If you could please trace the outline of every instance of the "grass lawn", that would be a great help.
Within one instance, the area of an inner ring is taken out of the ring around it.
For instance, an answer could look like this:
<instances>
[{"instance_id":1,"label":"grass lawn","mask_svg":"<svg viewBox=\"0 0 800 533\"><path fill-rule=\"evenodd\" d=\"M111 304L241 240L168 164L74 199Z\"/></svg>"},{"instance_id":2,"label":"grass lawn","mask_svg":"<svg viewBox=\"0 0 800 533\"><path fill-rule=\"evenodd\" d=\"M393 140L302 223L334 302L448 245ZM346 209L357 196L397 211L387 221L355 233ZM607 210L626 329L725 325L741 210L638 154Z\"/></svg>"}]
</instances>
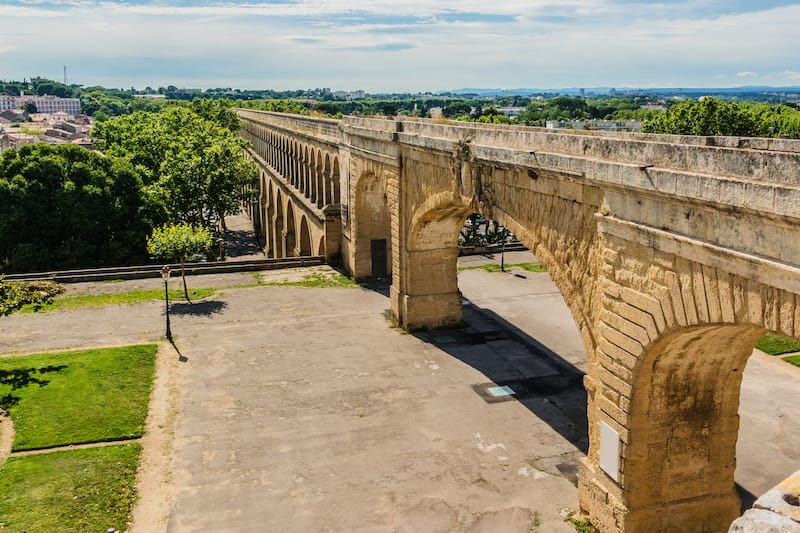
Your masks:
<instances>
[{"instance_id":1,"label":"grass lawn","mask_svg":"<svg viewBox=\"0 0 800 533\"><path fill-rule=\"evenodd\" d=\"M793 356L785 357L784 360L785 361L796 366L800 367L800 355L797 355Z\"/></svg>"},{"instance_id":2,"label":"grass lawn","mask_svg":"<svg viewBox=\"0 0 800 533\"><path fill-rule=\"evenodd\" d=\"M61 532L106 531L112 527L123 532L134 498L134 481L140 449L139 443L47 453L10 458L0 470L0 530L6 532Z\"/></svg>"},{"instance_id":3,"label":"grass lawn","mask_svg":"<svg viewBox=\"0 0 800 533\"><path fill-rule=\"evenodd\" d=\"M120 304L130 304L148 301L164 299L164 290L138 290L126 292L107 294L72 296L57 296L52 303L43 305L36 311L33 305L26 305L19 311L23 313L43 312L51 310L72 309L83 307L99 307ZM215 293L215 288L198 288L189 290L190 299L194 301L209 297ZM173 289L169 291L170 301L186 301L182 287L181 289Z\"/></svg>"},{"instance_id":4,"label":"grass lawn","mask_svg":"<svg viewBox=\"0 0 800 533\"><path fill-rule=\"evenodd\" d=\"M800 341L787 337L770 333L763 336L756 345L758 349L772 355L777 355L794 352L800 352Z\"/></svg>"},{"instance_id":5,"label":"grass lawn","mask_svg":"<svg viewBox=\"0 0 800 533\"><path fill-rule=\"evenodd\" d=\"M333 271L331 272L323 272L307 274L303 276L300 280L291 280L287 279L276 281L265 281L261 284L269 286L297 286L321 288L356 288L360 287L355 281L337 272Z\"/></svg>"},{"instance_id":6,"label":"grass lawn","mask_svg":"<svg viewBox=\"0 0 800 533\"><path fill-rule=\"evenodd\" d=\"M142 435L153 375L157 345L151 344L113 348L67 352L0 359L0 406L10 413L15 427L14 451L58 446L63 445L134 438Z\"/></svg>"},{"instance_id":7,"label":"grass lawn","mask_svg":"<svg viewBox=\"0 0 800 533\"><path fill-rule=\"evenodd\" d=\"M538 263L518 263L516 264L509 264L505 265L505 270L508 271L515 267L529 272L547 272L546 268ZM461 267L460 266L459 271L468 270L483 270L487 272L501 272L500 264L486 264L484 265Z\"/></svg>"}]
</instances>

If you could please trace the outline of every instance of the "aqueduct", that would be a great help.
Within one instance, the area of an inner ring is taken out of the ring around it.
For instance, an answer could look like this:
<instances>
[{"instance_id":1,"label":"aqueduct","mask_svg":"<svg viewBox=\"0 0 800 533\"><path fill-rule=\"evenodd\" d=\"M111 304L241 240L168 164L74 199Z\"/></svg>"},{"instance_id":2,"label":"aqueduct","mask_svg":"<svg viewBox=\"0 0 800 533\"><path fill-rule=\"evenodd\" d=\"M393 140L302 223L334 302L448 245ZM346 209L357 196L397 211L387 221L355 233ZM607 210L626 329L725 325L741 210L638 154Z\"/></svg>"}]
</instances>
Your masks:
<instances>
[{"instance_id":1,"label":"aqueduct","mask_svg":"<svg viewBox=\"0 0 800 533\"><path fill-rule=\"evenodd\" d=\"M261 168L260 201L250 209L270 256L321 254L340 262L357 278L391 273L391 308L397 319L411 329L458 324L462 310L457 285L457 235L467 216L476 211L507 226L545 265L568 305L583 337L589 369L584 381L589 400L590 449L580 471L580 502L600 531L725 531L740 511L734 483L741 374L757 339L767 330L800 338L800 142L788 140L550 131L532 128L347 117L341 121L241 110L242 134L253 143L250 154Z\"/></svg>"}]
</instances>

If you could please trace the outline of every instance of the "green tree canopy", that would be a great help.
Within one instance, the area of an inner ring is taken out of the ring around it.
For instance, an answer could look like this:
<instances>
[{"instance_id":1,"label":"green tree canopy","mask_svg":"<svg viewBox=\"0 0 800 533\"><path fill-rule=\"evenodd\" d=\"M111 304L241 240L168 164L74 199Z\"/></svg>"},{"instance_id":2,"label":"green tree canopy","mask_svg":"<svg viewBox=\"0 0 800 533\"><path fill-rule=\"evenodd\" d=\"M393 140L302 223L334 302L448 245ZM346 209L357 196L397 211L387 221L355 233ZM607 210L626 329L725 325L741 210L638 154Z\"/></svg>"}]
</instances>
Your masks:
<instances>
[{"instance_id":1,"label":"green tree canopy","mask_svg":"<svg viewBox=\"0 0 800 533\"><path fill-rule=\"evenodd\" d=\"M670 107L665 113L658 115L643 125L643 131L649 133L655 133L710 136L714 135L729 136L758 136L765 132L756 116L748 110L734 103L730 103L714 98L707 97L697 101L686 99Z\"/></svg>"},{"instance_id":2,"label":"green tree canopy","mask_svg":"<svg viewBox=\"0 0 800 533\"><path fill-rule=\"evenodd\" d=\"M0 157L0 204L2 211L0 218L0 268L8 272L33 271L122 264L146 260L144 241L154 224L163 222L165 213L155 199L144 190L140 173L129 163L121 159L106 157L74 145L51 146L41 143L4 151Z\"/></svg>"},{"instance_id":3,"label":"green tree canopy","mask_svg":"<svg viewBox=\"0 0 800 533\"><path fill-rule=\"evenodd\" d=\"M124 157L143 172L146 186L165 206L173 223L184 221L196 225L211 226L214 218L224 225L224 217L239 211L242 201L246 199L245 187L256 177L255 165L242 156L247 143L238 134L214 121L206 120L187 107L168 106L158 113L137 112L131 115L115 118L94 127L92 135L96 146L108 154Z\"/></svg>"},{"instance_id":4,"label":"green tree canopy","mask_svg":"<svg viewBox=\"0 0 800 533\"><path fill-rule=\"evenodd\" d=\"M238 116L232 108L232 102L226 98L215 100L200 98L195 98L191 104L191 108L196 114L205 119L218 124L228 129L233 132L238 132L239 128L239 120Z\"/></svg>"},{"instance_id":5,"label":"green tree canopy","mask_svg":"<svg viewBox=\"0 0 800 533\"><path fill-rule=\"evenodd\" d=\"M184 263L194 254L208 252L213 242L212 233L206 227L195 227L189 224L182 224L168 224L155 229L148 239L146 244L148 252L152 258L169 261L179 261L181 265L181 273L186 300L190 301L186 284Z\"/></svg>"}]
</instances>

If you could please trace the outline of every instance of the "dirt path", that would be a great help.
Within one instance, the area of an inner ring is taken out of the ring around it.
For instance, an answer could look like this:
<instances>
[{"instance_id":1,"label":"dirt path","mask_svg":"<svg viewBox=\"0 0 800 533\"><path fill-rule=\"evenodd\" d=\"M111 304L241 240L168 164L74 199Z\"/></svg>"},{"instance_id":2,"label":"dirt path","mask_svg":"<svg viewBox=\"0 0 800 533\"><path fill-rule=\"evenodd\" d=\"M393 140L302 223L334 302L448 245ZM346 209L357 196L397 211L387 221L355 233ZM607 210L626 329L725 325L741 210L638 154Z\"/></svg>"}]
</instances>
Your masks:
<instances>
[{"instance_id":1,"label":"dirt path","mask_svg":"<svg viewBox=\"0 0 800 533\"><path fill-rule=\"evenodd\" d=\"M128 532L155 533L166 531L168 519L175 494L175 488L172 476L171 462L175 436L175 424L179 409L178 400L183 378L179 352L172 344L164 343L159 348L156 361L156 375L151 394L144 434L141 439L142 449L135 485L138 498L132 512Z\"/></svg>"}]
</instances>

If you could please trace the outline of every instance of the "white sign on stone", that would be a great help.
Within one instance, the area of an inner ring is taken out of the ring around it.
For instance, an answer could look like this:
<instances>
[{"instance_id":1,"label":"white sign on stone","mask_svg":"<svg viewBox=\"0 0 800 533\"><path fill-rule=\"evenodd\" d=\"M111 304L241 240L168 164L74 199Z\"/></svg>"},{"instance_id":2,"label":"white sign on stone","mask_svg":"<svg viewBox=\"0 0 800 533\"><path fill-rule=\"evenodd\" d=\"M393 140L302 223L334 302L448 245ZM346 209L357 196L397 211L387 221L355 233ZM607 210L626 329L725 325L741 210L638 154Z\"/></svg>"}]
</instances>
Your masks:
<instances>
[{"instance_id":1,"label":"white sign on stone","mask_svg":"<svg viewBox=\"0 0 800 533\"><path fill-rule=\"evenodd\" d=\"M615 481L619 482L620 443L619 433L603 421L600 421L600 461L599 466L604 471Z\"/></svg>"}]
</instances>

